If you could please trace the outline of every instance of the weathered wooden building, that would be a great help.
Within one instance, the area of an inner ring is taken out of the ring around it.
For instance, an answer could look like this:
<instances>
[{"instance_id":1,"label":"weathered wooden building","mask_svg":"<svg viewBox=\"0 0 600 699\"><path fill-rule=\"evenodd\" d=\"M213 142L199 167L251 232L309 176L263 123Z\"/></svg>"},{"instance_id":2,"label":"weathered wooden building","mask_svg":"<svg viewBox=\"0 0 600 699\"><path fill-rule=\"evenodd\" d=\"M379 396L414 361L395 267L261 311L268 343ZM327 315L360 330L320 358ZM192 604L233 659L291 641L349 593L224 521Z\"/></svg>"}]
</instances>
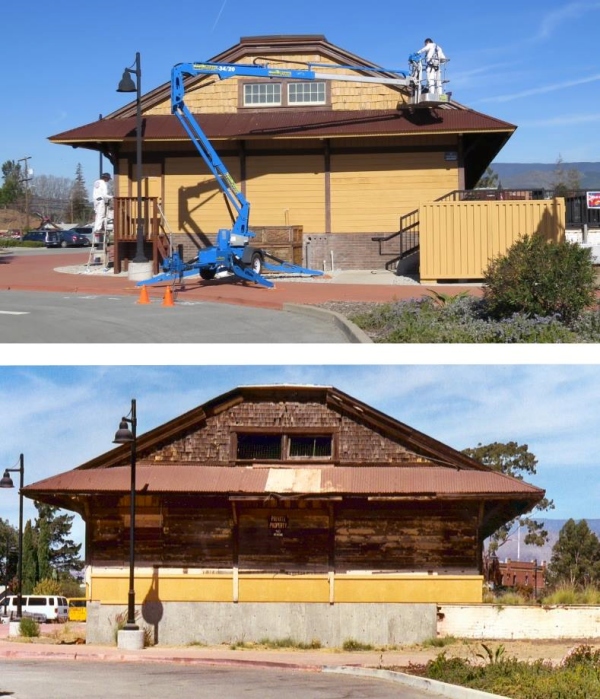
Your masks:
<instances>
[{"instance_id":1,"label":"weathered wooden building","mask_svg":"<svg viewBox=\"0 0 600 699\"><path fill-rule=\"evenodd\" d=\"M310 643L317 627L337 613L361 622L374 642L387 643L435 634L435 603L478 603L482 597L482 543L504 522L531 509L545 495L542 490L495 471L332 387L276 385L236 388L138 437L137 444L136 537L136 601L152 621L159 608L163 636L179 640L230 641L245 623L244 637L277 635L275 630L251 623L267 624L266 609L277 603L281 635L293 636L299 608L304 620L315 619L304 634ZM86 522L86 554L90 634L100 640L111 634L108 620L128 599L130 447L124 444L72 470L25 487L26 496L79 513ZM403 623L392 633L394 617L425 604L431 624ZM179 616L203 619L201 636L195 627L181 636L172 631ZM342 632L320 627L320 642L333 645ZM377 620L371 618L377 604Z\"/></svg>"},{"instance_id":2,"label":"weathered wooden building","mask_svg":"<svg viewBox=\"0 0 600 699\"><path fill-rule=\"evenodd\" d=\"M251 205L250 226L259 232L261 242L278 255L320 269L381 268L398 258L401 246L410 245L400 236L385 243L375 240L405 229L410 241L416 226L407 216L423 202L431 202L453 191L472 188L517 127L451 101L437 108L409 109L410 89L401 86L330 79L303 84L283 77L279 80L235 77L224 81L213 75L190 78L186 83L186 102ZM173 232L173 242L184 244L190 252L214 240L217 230L230 227L230 212L215 180L172 111L169 82L142 96L143 130L143 182L148 256L161 257L166 232ZM115 234L117 263L131 257L136 229L136 105L135 101L98 121L51 136L51 142L101 151L114 166L116 190ZM337 72L364 77L380 76L376 64L330 43L323 35L242 37L239 43L210 59L219 62L252 64L256 62L284 68L301 68L310 63L354 67ZM158 214L157 203L163 208L167 226ZM182 62L206 57L184 55Z\"/></svg>"}]
</instances>

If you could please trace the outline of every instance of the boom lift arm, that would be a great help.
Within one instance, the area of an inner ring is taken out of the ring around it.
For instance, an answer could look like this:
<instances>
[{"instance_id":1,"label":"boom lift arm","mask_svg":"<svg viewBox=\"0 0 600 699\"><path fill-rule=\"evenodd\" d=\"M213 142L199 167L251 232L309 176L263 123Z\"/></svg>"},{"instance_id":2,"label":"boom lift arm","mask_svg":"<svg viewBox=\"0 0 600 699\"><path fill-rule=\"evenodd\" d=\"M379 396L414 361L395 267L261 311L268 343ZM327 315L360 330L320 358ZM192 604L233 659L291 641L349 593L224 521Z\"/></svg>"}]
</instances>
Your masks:
<instances>
[{"instance_id":1,"label":"boom lift arm","mask_svg":"<svg viewBox=\"0 0 600 699\"><path fill-rule=\"evenodd\" d=\"M262 267L275 271L285 271L320 276L320 271L310 270L285 262L249 245L249 241L254 235L249 229L250 205L185 102L185 78L206 75L214 75L223 80L235 77L249 77L306 81L325 80L378 83L411 88L413 99L422 92L414 71L414 64L410 62L413 74L409 75L404 71L367 66L355 66L315 63L308 63L304 69L277 68L258 64L236 64L213 62L199 63L181 63L174 66L171 75L171 111L178 119L220 187L234 216L231 229L222 229L218 232L216 245L199 251L197 258L188 263L182 260L182 251L174 252L163 263L163 274L146 281L140 281L138 285L171 280L197 273L204 279L212 279L220 270L226 270L245 280L250 280L267 287L273 287L272 283L260 274ZM335 73L341 69L380 74L374 75ZM329 72L318 72L322 68L327 68Z\"/></svg>"}]
</instances>

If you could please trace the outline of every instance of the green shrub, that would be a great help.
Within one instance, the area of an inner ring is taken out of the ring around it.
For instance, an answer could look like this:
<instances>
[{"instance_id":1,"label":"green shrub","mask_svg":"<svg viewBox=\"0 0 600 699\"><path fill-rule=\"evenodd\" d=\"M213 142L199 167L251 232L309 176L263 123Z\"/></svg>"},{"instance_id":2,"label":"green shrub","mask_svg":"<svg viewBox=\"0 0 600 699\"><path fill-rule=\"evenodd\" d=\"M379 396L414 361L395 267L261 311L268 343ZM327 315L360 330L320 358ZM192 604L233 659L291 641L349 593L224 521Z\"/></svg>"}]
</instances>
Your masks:
<instances>
[{"instance_id":1,"label":"green shrub","mask_svg":"<svg viewBox=\"0 0 600 699\"><path fill-rule=\"evenodd\" d=\"M570 343L580 341L576 333L553 317L529 317L518 314L500 320L488 317L487 303L481 299L456 295L450 302L440 303L429 297L379 305L365 312L351 315L350 319L373 338L374 342L387 343Z\"/></svg>"},{"instance_id":2,"label":"green shrub","mask_svg":"<svg viewBox=\"0 0 600 699\"><path fill-rule=\"evenodd\" d=\"M540 661L529 663L510 658L505 658L502 652L490 649L485 655L479 654L480 659L476 662L461 658L447 658L444 652L426 665L424 675L428 678L517 699L600 699L600 682L598 670L598 652L583 646L574 651L558 668L548 662ZM488 662L481 663L481 658Z\"/></svg>"},{"instance_id":3,"label":"green shrub","mask_svg":"<svg viewBox=\"0 0 600 699\"><path fill-rule=\"evenodd\" d=\"M590 249L567 242L554 243L545 241L543 236L537 235L523 237L511 246L505 255L499 257L491 262L484 274L484 295L490 314L496 318L507 318L516 313L545 317L556 316L566 323L570 323L578 318L585 309L595 302L595 279Z\"/></svg>"},{"instance_id":4,"label":"green shrub","mask_svg":"<svg viewBox=\"0 0 600 699\"><path fill-rule=\"evenodd\" d=\"M50 578L45 578L47 579L40 580L35 586L32 591L33 594L46 595L63 595L61 584L57 581Z\"/></svg>"},{"instance_id":5,"label":"green shrub","mask_svg":"<svg viewBox=\"0 0 600 699\"><path fill-rule=\"evenodd\" d=\"M349 639L343 642L343 649L346 651L364 651L373 650L373 646L369 644L365 644L361 642L354 639Z\"/></svg>"},{"instance_id":6,"label":"green shrub","mask_svg":"<svg viewBox=\"0 0 600 699\"><path fill-rule=\"evenodd\" d=\"M22 617L19 624L19 631L21 636L29 638L40 637L40 626L38 622L31 618L27 617Z\"/></svg>"}]
</instances>

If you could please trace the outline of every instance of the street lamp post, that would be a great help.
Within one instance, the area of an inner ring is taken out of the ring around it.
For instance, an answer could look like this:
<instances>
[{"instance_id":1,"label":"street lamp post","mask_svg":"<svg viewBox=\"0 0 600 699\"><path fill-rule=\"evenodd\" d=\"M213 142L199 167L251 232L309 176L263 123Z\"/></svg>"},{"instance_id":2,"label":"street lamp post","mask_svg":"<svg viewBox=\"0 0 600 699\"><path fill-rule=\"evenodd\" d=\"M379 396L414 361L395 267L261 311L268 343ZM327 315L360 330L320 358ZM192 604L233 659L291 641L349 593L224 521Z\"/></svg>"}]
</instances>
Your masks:
<instances>
[{"instance_id":1,"label":"street lamp post","mask_svg":"<svg viewBox=\"0 0 600 699\"><path fill-rule=\"evenodd\" d=\"M136 254L132 262L137 263L147 263L148 261L144 252L144 222L142 214L142 125L141 102L141 68L140 53L137 51L135 59L135 68L126 68L117 89L118 92L129 93L136 92L136 172L137 194L137 217L136 240ZM135 83L130 75L135 75Z\"/></svg>"},{"instance_id":2,"label":"street lamp post","mask_svg":"<svg viewBox=\"0 0 600 699\"><path fill-rule=\"evenodd\" d=\"M131 405L130 418L123 416L113 442L119 444L131 444L130 492L130 537L128 611L127 620L124 630L137 631L139 628L135 621L135 598L134 579L135 557L135 516L136 512L135 501L136 486L137 432L136 400L132 398ZM131 424L131 429L127 426Z\"/></svg>"},{"instance_id":3,"label":"street lamp post","mask_svg":"<svg viewBox=\"0 0 600 699\"><path fill-rule=\"evenodd\" d=\"M25 231L29 230L30 219L29 210L30 206L29 203L29 182L31 178L29 176L29 171L28 162L31 158L31 156L27 156L16 161L19 163L24 162L24 175L19 181L25 183L25 212L26 220Z\"/></svg>"},{"instance_id":4,"label":"street lamp post","mask_svg":"<svg viewBox=\"0 0 600 699\"><path fill-rule=\"evenodd\" d=\"M24 472L24 455L20 454L18 468L6 469L0 482L0 488L13 488L14 484L9 474L16 471L20 474L19 493L19 521L18 544L18 579L17 602L17 615L19 619L22 617L22 579L23 557L23 494Z\"/></svg>"}]
</instances>

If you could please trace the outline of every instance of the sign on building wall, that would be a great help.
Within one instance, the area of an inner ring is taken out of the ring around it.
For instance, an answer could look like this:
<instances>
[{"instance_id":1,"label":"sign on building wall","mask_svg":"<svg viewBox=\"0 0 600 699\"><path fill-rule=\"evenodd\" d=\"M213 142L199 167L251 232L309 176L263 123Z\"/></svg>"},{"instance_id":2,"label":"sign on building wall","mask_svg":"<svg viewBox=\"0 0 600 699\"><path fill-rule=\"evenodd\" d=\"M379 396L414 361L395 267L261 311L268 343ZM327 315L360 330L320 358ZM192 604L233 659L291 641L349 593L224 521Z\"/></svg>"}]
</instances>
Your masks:
<instances>
[{"instance_id":1,"label":"sign on building wall","mask_svg":"<svg viewBox=\"0 0 600 699\"><path fill-rule=\"evenodd\" d=\"M288 527L288 516L272 515L269 518L269 531L272 536L277 537L283 537L284 532Z\"/></svg>"},{"instance_id":2,"label":"sign on building wall","mask_svg":"<svg viewBox=\"0 0 600 699\"><path fill-rule=\"evenodd\" d=\"M600 209L600 191L587 191L587 205L588 209Z\"/></svg>"}]
</instances>

